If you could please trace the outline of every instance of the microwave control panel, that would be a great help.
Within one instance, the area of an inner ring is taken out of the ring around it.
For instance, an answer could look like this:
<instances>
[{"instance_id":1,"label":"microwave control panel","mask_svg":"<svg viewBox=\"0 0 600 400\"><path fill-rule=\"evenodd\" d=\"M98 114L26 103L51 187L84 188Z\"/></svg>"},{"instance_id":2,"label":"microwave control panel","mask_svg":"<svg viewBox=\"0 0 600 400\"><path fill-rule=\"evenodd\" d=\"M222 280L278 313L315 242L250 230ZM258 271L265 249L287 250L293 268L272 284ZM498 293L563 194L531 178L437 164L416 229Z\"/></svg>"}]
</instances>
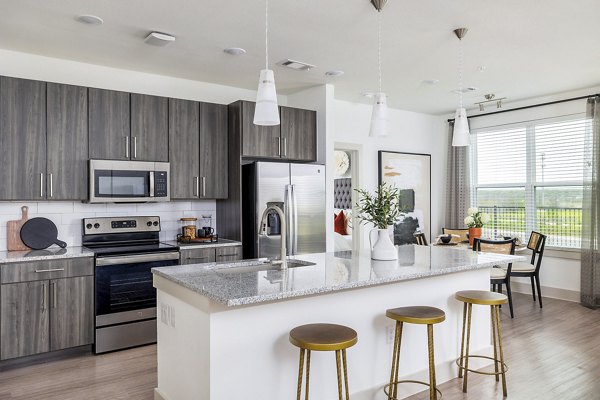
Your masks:
<instances>
[{"instance_id":1,"label":"microwave control panel","mask_svg":"<svg viewBox=\"0 0 600 400\"><path fill-rule=\"evenodd\" d=\"M167 197L168 193L168 180L166 171L154 171L154 197Z\"/></svg>"}]
</instances>

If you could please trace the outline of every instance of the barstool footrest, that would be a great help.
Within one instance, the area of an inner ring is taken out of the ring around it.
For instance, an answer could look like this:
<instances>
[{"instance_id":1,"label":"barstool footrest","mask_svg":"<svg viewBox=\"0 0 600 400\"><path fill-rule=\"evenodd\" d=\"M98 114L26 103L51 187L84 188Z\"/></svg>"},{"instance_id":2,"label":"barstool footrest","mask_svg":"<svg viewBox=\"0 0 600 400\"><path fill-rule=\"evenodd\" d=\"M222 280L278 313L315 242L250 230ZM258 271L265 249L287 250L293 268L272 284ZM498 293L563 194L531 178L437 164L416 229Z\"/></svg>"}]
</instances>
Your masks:
<instances>
[{"instance_id":1,"label":"barstool footrest","mask_svg":"<svg viewBox=\"0 0 600 400\"><path fill-rule=\"evenodd\" d=\"M432 386L428 383L423 381L409 380L399 380L392 383L396 384L409 383L416 384L420 384L428 387ZM386 384L383 388L384 394L389 397L389 390L390 384ZM438 400L442 400L442 392L436 387L435 389L438 394L439 395ZM392 397L393 400L399 400L396 398Z\"/></svg>"},{"instance_id":2,"label":"barstool footrest","mask_svg":"<svg viewBox=\"0 0 600 400\"><path fill-rule=\"evenodd\" d=\"M492 357L479 355L467 355L469 356L460 357L455 361L459 369L474 373L486 375L502 375L508 371L508 367L506 363ZM502 367L500 371L496 372L490 372L475 370L469 368L465 368L463 364L463 358L481 358L491 360L495 362L495 363L499 363Z\"/></svg>"}]
</instances>

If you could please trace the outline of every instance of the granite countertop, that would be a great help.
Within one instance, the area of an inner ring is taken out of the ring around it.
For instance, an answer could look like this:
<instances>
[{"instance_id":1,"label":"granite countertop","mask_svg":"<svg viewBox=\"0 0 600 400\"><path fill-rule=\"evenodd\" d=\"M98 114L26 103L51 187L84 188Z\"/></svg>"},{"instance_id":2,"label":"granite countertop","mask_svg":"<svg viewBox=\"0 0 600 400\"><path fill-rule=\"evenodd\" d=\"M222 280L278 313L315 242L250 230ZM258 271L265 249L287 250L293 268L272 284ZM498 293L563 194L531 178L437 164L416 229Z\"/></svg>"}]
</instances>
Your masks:
<instances>
[{"instance_id":1,"label":"granite countertop","mask_svg":"<svg viewBox=\"0 0 600 400\"><path fill-rule=\"evenodd\" d=\"M13 251L0 251L0 264L13 263L19 262L34 261L51 260L67 258L90 257L94 257L94 253L85 247L70 247L62 248L55 246L53 246L47 249L43 250Z\"/></svg>"},{"instance_id":2,"label":"granite countertop","mask_svg":"<svg viewBox=\"0 0 600 400\"><path fill-rule=\"evenodd\" d=\"M332 292L442 275L464 271L491 267L514 261L524 261L525 257L476 252L440 247L407 245L398 247L399 259L394 261L381 261L371 260L369 251L362 254L332 253L324 253L303 255L292 258L313 263L314 265L289 268L286 272L277 269L265 270L270 266L254 267L265 260L248 260L233 262L194 264L180 266L155 268L151 271L157 275L229 307L267 302L302 296Z\"/></svg>"},{"instance_id":3,"label":"granite countertop","mask_svg":"<svg viewBox=\"0 0 600 400\"><path fill-rule=\"evenodd\" d=\"M237 246L241 246L242 244L241 242L232 240L224 239L218 239L218 242L194 243L189 243L189 244L177 242L176 240L163 242L171 245L178 246L182 250L186 250L206 248L222 247Z\"/></svg>"}]
</instances>

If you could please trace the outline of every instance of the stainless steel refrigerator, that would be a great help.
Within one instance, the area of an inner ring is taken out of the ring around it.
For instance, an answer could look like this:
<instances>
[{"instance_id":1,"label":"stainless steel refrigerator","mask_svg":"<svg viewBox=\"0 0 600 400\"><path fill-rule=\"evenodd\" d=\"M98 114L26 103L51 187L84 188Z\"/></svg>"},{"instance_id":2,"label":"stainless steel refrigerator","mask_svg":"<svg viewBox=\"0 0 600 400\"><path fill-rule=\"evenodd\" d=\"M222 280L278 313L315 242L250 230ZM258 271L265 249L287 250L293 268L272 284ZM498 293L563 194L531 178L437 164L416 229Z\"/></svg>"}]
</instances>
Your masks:
<instances>
[{"instance_id":1,"label":"stainless steel refrigerator","mask_svg":"<svg viewBox=\"0 0 600 400\"><path fill-rule=\"evenodd\" d=\"M253 162L242 167L242 213L244 258L279 258L281 239L281 223L277 214L273 212L267 216L267 235L258 235L260 220L265 209L270 205L278 205L284 212L286 217L287 233L287 255L295 255L326 252L326 244L325 169L324 165L269 162Z\"/></svg>"}]
</instances>

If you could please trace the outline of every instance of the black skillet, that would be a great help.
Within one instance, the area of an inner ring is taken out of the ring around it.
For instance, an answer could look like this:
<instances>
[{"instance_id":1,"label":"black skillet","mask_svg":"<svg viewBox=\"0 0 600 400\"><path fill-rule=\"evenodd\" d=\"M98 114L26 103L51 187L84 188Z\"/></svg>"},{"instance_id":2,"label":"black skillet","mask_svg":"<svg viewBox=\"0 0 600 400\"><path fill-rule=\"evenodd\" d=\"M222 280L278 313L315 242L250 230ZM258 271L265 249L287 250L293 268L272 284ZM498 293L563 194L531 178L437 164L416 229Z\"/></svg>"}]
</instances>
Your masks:
<instances>
[{"instance_id":1,"label":"black skillet","mask_svg":"<svg viewBox=\"0 0 600 400\"><path fill-rule=\"evenodd\" d=\"M21 239L25 245L35 250L40 250L45 249L54 244L56 244L61 247L64 248L68 245L57 238L58 232L56 225L49 219L41 217L37 217L28 220L22 227L20 233Z\"/></svg>"}]
</instances>

